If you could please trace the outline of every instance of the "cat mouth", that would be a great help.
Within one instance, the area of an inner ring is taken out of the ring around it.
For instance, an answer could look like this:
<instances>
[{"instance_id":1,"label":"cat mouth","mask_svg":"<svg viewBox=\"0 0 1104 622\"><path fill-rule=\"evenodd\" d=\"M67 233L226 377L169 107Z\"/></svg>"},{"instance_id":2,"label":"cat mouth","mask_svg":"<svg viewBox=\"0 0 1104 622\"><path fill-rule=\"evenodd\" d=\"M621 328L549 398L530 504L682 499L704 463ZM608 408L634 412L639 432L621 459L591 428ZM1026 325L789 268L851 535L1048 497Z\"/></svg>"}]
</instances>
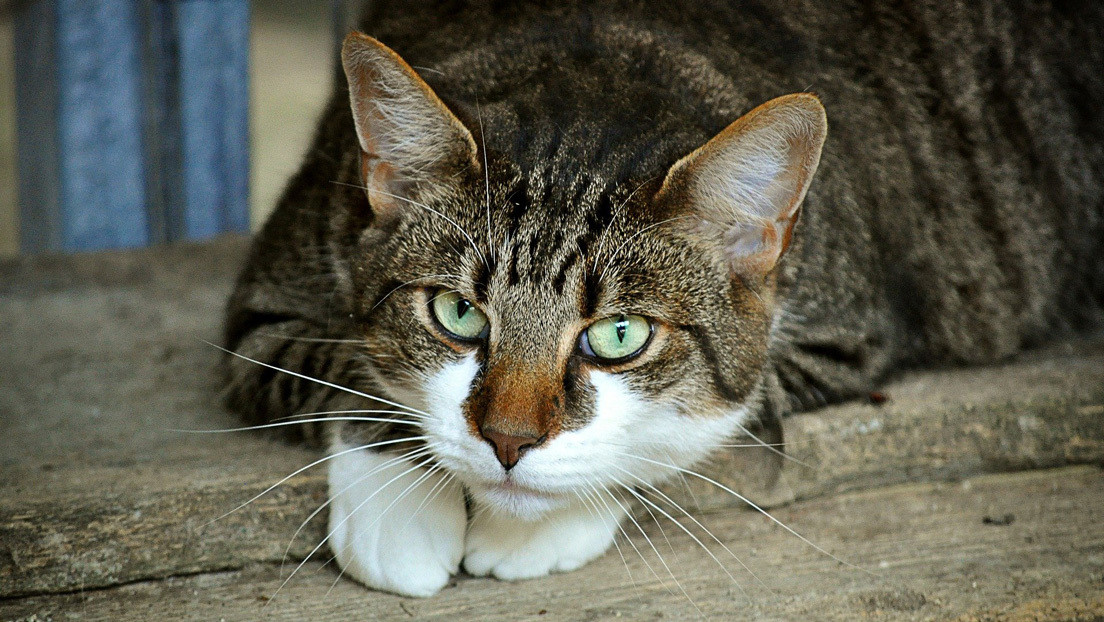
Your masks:
<instances>
[{"instance_id":1,"label":"cat mouth","mask_svg":"<svg viewBox=\"0 0 1104 622\"><path fill-rule=\"evenodd\" d=\"M480 490L473 491L478 499L482 502L525 520L535 520L546 513L564 505L565 498L555 493L530 487L517 482L512 478L508 477L498 482L488 483L483 484Z\"/></svg>"},{"instance_id":2,"label":"cat mouth","mask_svg":"<svg viewBox=\"0 0 1104 622\"><path fill-rule=\"evenodd\" d=\"M542 498L550 498L558 496L550 492L536 489L519 483L513 478L508 475L501 481L486 485L488 489L503 494L539 497Z\"/></svg>"}]
</instances>

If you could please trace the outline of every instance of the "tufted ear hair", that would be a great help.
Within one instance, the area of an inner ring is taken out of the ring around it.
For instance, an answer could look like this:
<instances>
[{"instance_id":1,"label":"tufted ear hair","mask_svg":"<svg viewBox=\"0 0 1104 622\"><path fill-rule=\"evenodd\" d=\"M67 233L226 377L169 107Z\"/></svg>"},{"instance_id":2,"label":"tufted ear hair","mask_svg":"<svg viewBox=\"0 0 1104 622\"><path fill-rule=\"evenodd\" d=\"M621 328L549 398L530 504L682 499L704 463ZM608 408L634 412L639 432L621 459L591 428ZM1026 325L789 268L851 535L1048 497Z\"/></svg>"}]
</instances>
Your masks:
<instances>
[{"instance_id":1,"label":"tufted ear hair","mask_svg":"<svg viewBox=\"0 0 1104 622\"><path fill-rule=\"evenodd\" d=\"M693 232L712 242L734 275L752 281L760 280L773 270L781 256L789 247L802 202L818 165L827 130L825 111L818 98L812 94L802 93L779 97L756 108L733 123L704 145L675 163L670 170L659 192L659 198L673 201L683 210L690 210Z\"/></svg>"},{"instance_id":2,"label":"tufted ear hair","mask_svg":"<svg viewBox=\"0 0 1104 622\"><path fill-rule=\"evenodd\" d=\"M341 57L348 84L353 117L361 151L361 175L374 213L385 218L392 217L403 208L401 197L409 185L427 181L441 181L468 167L478 168L476 145L470 132L433 91L399 55L375 39L353 31L344 40Z\"/></svg>"}]
</instances>

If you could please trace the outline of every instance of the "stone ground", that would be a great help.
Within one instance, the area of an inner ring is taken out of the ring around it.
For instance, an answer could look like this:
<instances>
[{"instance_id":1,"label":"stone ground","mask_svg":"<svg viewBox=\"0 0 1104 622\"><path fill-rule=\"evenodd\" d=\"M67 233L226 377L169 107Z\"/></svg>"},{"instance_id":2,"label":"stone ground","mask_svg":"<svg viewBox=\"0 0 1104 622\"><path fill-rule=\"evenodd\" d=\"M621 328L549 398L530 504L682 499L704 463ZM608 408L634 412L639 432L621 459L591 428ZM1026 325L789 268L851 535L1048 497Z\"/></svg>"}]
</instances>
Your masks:
<instances>
[{"instance_id":1,"label":"stone ground","mask_svg":"<svg viewBox=\"0 0 1104 622\"><path fill-rule=\"evenodd\" d=\"M321 516L292 540L299 525L325 498L323 473L309 470L239 511L214 520L318 455L252 434L194 434L178 430L226 429L236 423L219 405L214 367L220 310L246 246L241 239L227 238L213 243L84 256L23 258L0 263L0 620L300 620L399 619L559 620L640 619L1104 621L1104 337L1076 339L993 367L908 374L887 385L882 405L865 400L795 417L785 422L790 454L782 484L766 487L756 473L760 450L731 449L717 457L704 473L771 506L770 513L824 551L811 547L761 514L741 508L728 494L700 480L672 483L667 492L701 523L672 511L678 523L640 511L613 552L575 573L516 583L461 577L435 598L419 600L372 592L340 576L323 554L290 573L324 535Z\"/></svg>"}]
</instances>

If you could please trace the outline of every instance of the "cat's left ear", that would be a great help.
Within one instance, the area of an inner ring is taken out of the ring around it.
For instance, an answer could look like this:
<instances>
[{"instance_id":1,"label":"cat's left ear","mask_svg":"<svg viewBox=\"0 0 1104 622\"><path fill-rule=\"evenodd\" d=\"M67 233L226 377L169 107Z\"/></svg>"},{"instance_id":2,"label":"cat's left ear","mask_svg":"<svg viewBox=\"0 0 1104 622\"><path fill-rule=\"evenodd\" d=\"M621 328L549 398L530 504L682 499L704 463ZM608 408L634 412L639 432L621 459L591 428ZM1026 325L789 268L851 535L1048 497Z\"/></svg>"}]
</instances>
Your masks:
<instances>
[{"instance_id":1,"label":"cat's left ear","mask_svg":"<svg viewBox=\"0 0 1104 622\"><path fill-rule=\"evenodd\" d=\"M353 117L361 150L361 173L373 211L377 217L391 218L401 210L404 202L401 198L411 184L443 182L469 167L478 170L476 144L470 132L416 72L395 52L375 39L355 31L345 38L342 49L342 62L348 83Z\"/></svg>"},{"instance_id":2,"label":"cat's left ear","mask_svg":"<svg viewBox=\"0 0 1104 622\"><path fill-rule=\"evenodd\" d=\"M657 198L674 202L681 211L690 210L689 219L694 233L712 242L733 273L746 280L758 280L770 273L789 246L802 202L818 165L827 130L826 114L818 98L812 94L802 93L780 97L761 105L737 120L704 145L680 160L670 169Z\"/></svg>"}]
</instances>

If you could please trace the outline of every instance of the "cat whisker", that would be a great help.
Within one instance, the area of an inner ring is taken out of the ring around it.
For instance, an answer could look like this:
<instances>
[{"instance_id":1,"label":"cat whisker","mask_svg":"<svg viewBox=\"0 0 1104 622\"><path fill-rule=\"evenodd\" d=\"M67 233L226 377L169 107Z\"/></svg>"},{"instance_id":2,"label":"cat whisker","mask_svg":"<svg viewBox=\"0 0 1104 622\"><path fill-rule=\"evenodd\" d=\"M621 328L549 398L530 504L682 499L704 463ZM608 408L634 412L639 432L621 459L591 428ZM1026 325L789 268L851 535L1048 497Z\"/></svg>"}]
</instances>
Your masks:
<instances>
[{"instance_id":1,"label":"cat whisker","mask_svg":"<svg viewBox=\"0 0 1104 622\"><path fill-rule=\"evenodd\" d=\"M397 456L367 471L336 494L328 494L328 499L312 512L301 524L291 538L282 557L280 570L282 572L291 548L300 533L306 526L312 520L342 494L376 473L391 466L396 463L413 458L417 458L429 452L428 448L423 446Z\"/></svg>"},{"instance_id":2,"label":"cat whisker","mask_svg":"<svg viewBox=\"0 0 1104 622\"><path fill-rule=\"evenodd\" d=\"M732 550L710 530L688 511L657 487L629 471L615 466L618 470L643 484L648 491L659 498L684 515L721 547L746 571L764 588L770 589ZM718 564L722 563L718 560Z\"/></svg>"},{"instance_id":3,"label":"cat whisker","mask_svg":"<svg viewBox=\"0 0 1104 622\"><path fill-rule=\"evenodd\" d=\"M666 531L663 527L661 522L647 505L642 505L650 516L663 537L671 553L677 561L679 558L676 550L667 535ZM627 509L630 502L623 497L619 491L618 496L624 503ZM614 478L614 484L620 487L624 488L626 485ZM607 491L612 495L614 490Z\"/></svg>"},{"instance_id":4,"label":"cat whisker","mask_svg":"<svg viewBox=\"0 0 1104 622\"><path fill-rule=\"evenodd\" d=\"M481 145L481 151L484 165L485 189L485 196L487 223L487 244L493 259L494 255L494 246L492 242L491 207L489 193L489 169L484 130L481 113L481 106L477 100L477 117L479 126Z\"/></svg>"},{"instance_id":5,"label":"cat whisker","mask_svg":"<svg viewBox=\"0 0 1104 622\"><path fill-rule=\"evenodd\" d=\"M700 508L700 502L690 486L689 483L684 474L678 473L677 475L683 487L692 500L695 506ZM670 452L665 450L664 454L669 462L674 462L674 460L670 454Z\"/></svg>"},{"instance_id":6,"label":"cat whisker","mask_svg":"<svg viewBox=\"0 0 1104 622\"><path fill-rule=\"evenodd\" d=\"M666 532L661 523L649 507L643 506L656 525L664 539L671 553L677 558L677 552L667 535ZM617 490L619 499L628 507L631 502L624 497L625 496L618 491ZM615 480L615 484L622 487L626 486L621 482ZM611 494L615 491L611 490Z\"/></svg>"},{"instance_id":7,"label":"cat whisker","mask_svg":"<svg viewBox=\"0 0 1104 622\"><path fill-rule=\"evenodd\" d=\"M443 219L454 227L467 238L473 250L479 257L485 267L489 268L489 264L484 256L475 243L471 235L461 226L456 221L437 210L427 205L400 195L390 193L377 189L373 191L381 195L396 199L426 210L435 215ZM335 184L359 187L367 191L363 186L334 181Z\"/></svg>"},{"instance_id":8,"label":"cat whisker","mask_svg":"<svg viewBox=\"0 0 1104 622\"><path fill-rule=\"evenodd\" d=\"M437 464L432 464L424 474L419 476L409 485L404 488L402 492L396 495L391 501L388 507L383 508L382 512L371 521L367 527L362 527L362 529L368 529L374 526L388 514L394 506L413 492L437 473L444 471L444 467ZM435 484L430 493L426 493L426 497L422 499L422 502L406 520L406 523L400 528L399 533L406 528L406 525L410 525L410 521L424 505L428 497L436 486ZM330 586L330 589L326 591L326 595L330 594L344 575L344 567L338 573L337 577ZM354 535L352 540L350 540L348 545L342 547L342 551L347 549L355 544L355 538L358 537ZM337 559L337 555L335 551L335 555L320 567L324 568L329 565L330 561ZM354 508L349 515L357 514L357 512L364 504L362 504ZM433 454L421 463L424 465L434 460ZM366 503L368 499L364 499Z\"/></svg>"},{"instance_id":9,"label":"cat whisker","mask_svg":"<svg viewBox=\"0 0 1104 622\"><path fill-rule=\"evenodd\" d=\"M392 423L416 426L420 426L421 422L398 419L391 419L372 417L324 417L292 421L287 421L251 426L223 429L193 430L169 429L173 432L196 434L209 434L230 433L299 425L337 421L352 421L386 423Z\"/></svg>"},{"instance_id":10,"label":"cat whisker","mask_svg":"<svg viewBox=\"0 0 1104 622\"><path fill-rule=\"evenodd\" d=\"M772 444L767 443L754 434L747 428L741 424L737 423L737 425L744 434L756 441L758 446L764 447L784 458L809 469L816 470L814 466L789 455L777 447L784 447L784 443Z\"/></svg>"},{"instance_id":11,"label":"cat whisker","mask_svg":"<svg viewBox=\"0 0 1104 622\"><path fill-rule=\"evenodd\" d=\"M410 494L436 473L444 469L439 465L432 465L426 471L417 478L394 498L365 529L371 528L378 522L401 500ZM342 568L326 593L327 597L344 575L345 568ZM357 537L354 533L354 536L347 545L343 547L343 551L347 549L355 543ZM420 464L424 465L433 460L432 456ZM336 558L336 552L335 556L321 566L324 567ZM362 506L358 506L349 516L353 515Z\"/></svg>"},{"instance_id":12,"label":"cat whisker","mask_svg":"<svg viewBox=\"0 0 1104 622\"><path fill-rule=\"evenodd\" d=\"M437 481L426 494L422 501L410 515L397 532L402 533L406 529L421 510L437 498L437 497L455 477L455 473L447 472L445 476L438 479ZM438 472L445 470L441 467L435 465L434 469Z\"/></svg>"},{"instance_id":13,"label":"cat whisker","mask_svg":"<svg viewBox=\"0 0 1104 622\"><path fill-rule=\"evenodd\" d=\"M326 456L294 471L266 489L240 505L216 518L200 526L205 527L243 508L281 485L297 475L307 470L334 458L353 452L387 445L420 440L424 440L428 437L419 436L400 439L387 440L349 448L338 453Z\"/></svg>"},{"instance_id":14,"label":"cat whisker","mask_svg":"<svg viewBox=\"0 0 1104 622\"><path fill-rule=\"evenodd\" d=\"M597 521L601 521L600 511L592 500L588 500L579 490L573 490L573 492L590 516ZM622 561L630 581L634 587L637 587L637 583L633 575L615 534L615 537L611 540L614 547ZM624 532L620 525L620 521L617 521L618 530L624 537ZM610 518L616 518L615 516Z\"/></svg>"},{"instance_id":15,"label":"cat whisker","mask_svg":"<svg viewBox=\"0 0 1104 622\"><path fill-rule=\"evenodd\" d=\"M604 267L598 278L599 282L603 280L609 268L622 250L628 244L644 233L667 223L688 218L687 216L678 216L666 219L642 228L627 239L619 246L606 262Z\"/></svg>"},{"instance_id":16,"label":"cat whisker","mask_svg":"<svg viewBox=\"0 0 1104 622\"><path fill-rule=\"evenodd\" d=\"M233 356L270 369L282 372L315 383L392 406L426 417L430 417L429 413L402 404L336 384L263 362L238 353L208 341L202 340L206 344Z\"/></svg>"},{"instance_id":17,"label":"cat whisker","mask_svg":"<svg viewBox=\"0 0 1104 622\"><path fill-rule=\"evenodd\" d=\"M690 596L676 576L668 564L666 560L628 508L620 502L611 494L609 494L610 499L623 511L625 515L636 528L643 537L679 590L699 613L704 615L700 609ZM594 485L590 487L594 490Z\"/></svg>"},{"instance_id":18,"label":"cat whisker","mask_svg":"<svg viewBox=\"0 0 1104 622\"><path fill-rule=\"evenodd\" d=\"M359 339L320 338L306 337L300 337L260 331L254 331L250 334L262 337L278 339L290 341L306 342L329 343L365 344L365 340Z\"/></svg>"},{"instance_id":19,"label":"cat whisker","mask_svg":"<svg viewBox=\"0 0 1104 622\"><path fill-rule=\"evenodd\" d=\"M425 460L405 470L392 478L378 488L366 498L334 527L305 557L273 593L268 602L271 602L295 575L330 539L336 531L340 528L362 507L378 494L390 485L404 476L428 464L433 460L432 455ZM351 450L347 450L333 456L341 455Z\"/></svg>"},{"instance_id":20,"label":"cat whisker","mask_svg":"<svg viewBox=\"0 0 1104 622\"><path fill-rule=\"evenodd\" d=\"M321 411L291 415L287 415L282 417L273 418L272 421L283 421L308 417L337 414L392 414L413 417L420 419L425 418L408 412L382 409L354 409L348 410ZM400 419L387 419L384 421L404 421Z\"/></svg>"},{"instance_id":21,"label":"cat whisker","mask_svg":"<svg viewBox=\"0 0 1104 622\"><path fill-rule=\"evenodd\" d=\"M691 470L643 457L621 452L616 452L623 456L643 461L648 463L678 471L705 481L740 500L812 548L839 563L873 576L870 571L845 561L827 551L779 520L764 509L739 493L709 477Z\"/></svg>"},{"instance_id":22,"label":"cat whisker","mask_svg":"<svg viewBox=\"0 0 1104 622\"><path fill-rule=\"evenodd\" d=\"M607 225L600 236L598 242L598 246L592 266L596 268L597 262L601 256L607 234L612 227L614 222L623 209L637 192L646 185L659 177L653 175L652 177L640 183L618 206L613 212Z\"/></svg>"},{"instance_id":23,"label":"cat whisker","mask_svg":"<svg viewBox=\"0 0 1104 622\"><path fill-rule=\"evenodd\" d=\"M722 570L744 595L744 596L750 600L749 596L740 583L731 573L728 569L705 544L684 525L659 506L636 491L631 487L622 485L622 488L628 492L644 504L653 508L658 511L690 537L696 543L713 559Z\"/></svg>"},{"instance_id":24,"label":"cat whisker","mask_svg":"<svg viewBox=\"0 0 1104 622\"><path fill-rule=\"evenodd\" d=\"M374 304L370 310L373 311L381 305L390 296L398 290L422 280L444 278L461 279L461 276L453 274L436 274L418 277L410 280L395 287L384 295L381 299Z\"/></svg>"},{"instance_id":25,"label":"cat whisker","mask_svg":"<svg viewBox=\"0 0 1104 622\"><path fill-rule=\"evenodd\" d=\"M605 488L600 488L592 483L586 484L593 495L607 510L611 516L617 516L601 494L603 490L617 506L618 505L622 512L636 528L656 555L659 560L666 569L673 580L678 584L677 579L665 562L649 537L625 506L617 502ZM659 583L670 591L665 581L656 571L648 561L646 556L635 545L622 526L622 521L618 521L618 528Z\"/></svg>"},{"instance_id":26,"label":"cat whisker","mask_svg":"<svg viewBox=\"0 0 1104 622\"><path fill-rule=\"evenodd\" d=\"M656 571L625 529L622 520L616 520L616 524L618 531L642 561L655 578L659 584L669 591L670 589L665 582ZM597 491L593 485L587 484L592 492L582 491L586 496L591 499L596 508L600 509L598 505L600 502L612 519L616 519L616 514L605 500L598 495ZM626 570L628 570L628 566L626 562Z\"/></svg>"}]
</instances>

